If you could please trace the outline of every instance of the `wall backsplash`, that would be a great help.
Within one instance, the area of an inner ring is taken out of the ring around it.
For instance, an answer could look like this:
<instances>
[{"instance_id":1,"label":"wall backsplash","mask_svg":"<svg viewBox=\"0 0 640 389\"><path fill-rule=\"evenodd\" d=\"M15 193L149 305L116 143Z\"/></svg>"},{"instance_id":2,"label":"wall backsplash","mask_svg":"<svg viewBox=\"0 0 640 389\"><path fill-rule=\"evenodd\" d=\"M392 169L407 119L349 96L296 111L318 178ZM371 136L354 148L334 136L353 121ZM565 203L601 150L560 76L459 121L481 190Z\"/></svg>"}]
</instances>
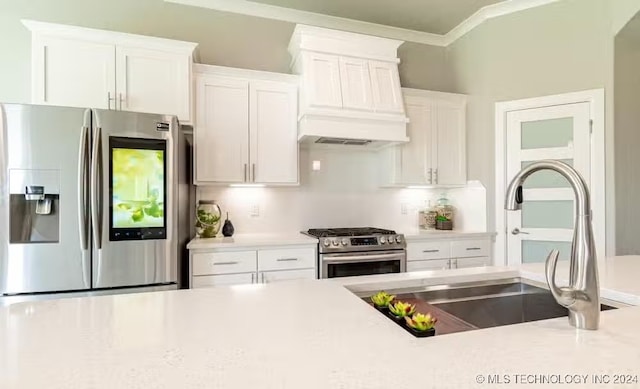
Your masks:
<instances>
[{"instance_id":1,"label":"wall backsplash","mask_svg":"<svg viewBox=\"0 0 640 389\"><path fill-rule=\"evenodd\" d=\"M301 149L300 154L300 187L240 187L214 186L198 187L197 198L216 200L224 212L228 212L238 233L277 233L302 231L308 228L370 226L394 229L406 234L417 231L418 226L418 212L429 199L434 203L445 191L456 209L455 229L467 231L486 231L486 190L479 182L470 182L467 187L446 190L440 189L379 188L377 171L381 168L375 153L345 147L333 149ZM318 172L312 170L312 161L320 161L321 168ZM251 216L257 210L260 216ZM401 213L406 207L406 214Z\"/></svg>"}]
</instances>

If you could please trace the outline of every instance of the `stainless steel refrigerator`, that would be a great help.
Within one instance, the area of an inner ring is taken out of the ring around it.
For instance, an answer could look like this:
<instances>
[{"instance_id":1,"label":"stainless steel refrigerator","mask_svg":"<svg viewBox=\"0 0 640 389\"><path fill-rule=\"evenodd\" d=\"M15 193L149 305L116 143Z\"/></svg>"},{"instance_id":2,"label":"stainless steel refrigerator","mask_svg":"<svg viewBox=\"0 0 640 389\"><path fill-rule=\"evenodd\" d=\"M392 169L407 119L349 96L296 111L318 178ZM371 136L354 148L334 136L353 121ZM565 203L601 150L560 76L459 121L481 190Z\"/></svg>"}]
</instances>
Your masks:
<instances>
[{"instance_id":1,"label":"stainless steel refrigerator","mask_svg":"<svg viewBox=\"0 0 640 389\"><path fill-rule=\"evenodd\" d=\"M115 288L175 285L177 281L179 251L178 238L178 142L179 126L176 117L105 110L29 105L1 104L0 145L0 295L79 291Z\"/></svg>"}]
</instances>

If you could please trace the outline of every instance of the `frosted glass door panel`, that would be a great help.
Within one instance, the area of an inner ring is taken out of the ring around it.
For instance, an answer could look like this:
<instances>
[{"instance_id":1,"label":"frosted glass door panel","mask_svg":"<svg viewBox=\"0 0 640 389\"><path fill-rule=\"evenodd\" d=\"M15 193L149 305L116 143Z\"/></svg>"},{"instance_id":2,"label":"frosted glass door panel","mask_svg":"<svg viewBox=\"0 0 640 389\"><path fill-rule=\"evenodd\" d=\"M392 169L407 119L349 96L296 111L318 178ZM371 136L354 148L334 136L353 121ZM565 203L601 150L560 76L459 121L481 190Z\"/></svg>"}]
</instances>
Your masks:
<instances>
[{"instance_id":1,"label":"frosted glass door panel","mask_svg":"<svg viewBox=\"0 0 640 389\"><path fill-rule=\"evenodd\" d=\"M534 241L522 240L522 263L536 263L545 261L551 251L555 249L559 250L559 260L564 261L569 259L571 251L571 242L538 241Z\"/></svg>"},{"instance_id":2,"label":"frosted glass door panel","mask_svg":"<svg viewBox=\"0 0 640 389\"><path fill-rule=\"evenodd\" d=\"M523 185L524 189L545 188L570 188L569 182L557 172L545 170L534 173L527 179ZM520 164L523 169L536 161L525 161ZM559 161L566 163L571 166L573 166L573 159L564 159Z\"/></svg>"},{"instance_id":3,"label":"frosted glass door panel","mask_svg":"<svg viewBox=\"0 0 640 389\"><path fill-rule=\"evenodd\" d=\"M565 229L572 229L574 224L574 204L572 200L554 200L550 201L527 201L522 204L522 228L542 228Z\"/></svg>"},{"instance_id":4,"label":"frosted glass door panel","mask_svg":"<svg viewBox=\"0 0 640 389\"><path fill-rule=\"evenodd\" d=\"M522 122L521 129L521 147L523 150L532 149L562 147L568 147L573 140L573 134L574 128L573 121L573 117L566 117L562 118L542 120Z\"/></svg>"}]
</instances>

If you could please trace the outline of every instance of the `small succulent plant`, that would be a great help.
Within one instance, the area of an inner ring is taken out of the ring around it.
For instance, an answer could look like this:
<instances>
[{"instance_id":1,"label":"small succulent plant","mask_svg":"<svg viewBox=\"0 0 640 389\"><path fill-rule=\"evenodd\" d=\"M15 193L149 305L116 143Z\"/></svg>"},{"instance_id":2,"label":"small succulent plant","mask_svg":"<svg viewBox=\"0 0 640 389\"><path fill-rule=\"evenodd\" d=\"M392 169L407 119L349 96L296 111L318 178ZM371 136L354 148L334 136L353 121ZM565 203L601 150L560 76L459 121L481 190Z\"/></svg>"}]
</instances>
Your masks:
<instances>
[{"instance_id":1,"label":"small succulent plant","mask_svg":"<svg viewBox=\"0 0 640 389\"><path fill-rule=\"evenodd\" d=\"M422 332L432 329L437 321L437 319L429 314L416 313L411 317L405 315L405 320L408 326L413 329L417 331Z\"/></svg>"},{"instance_id":2,"label":"small succulent plant","mask_svg":"<svg viewBox=\"0 0 640 389\"><path fill-rule=\"evenodd\" d=\"M412 315L415 311L415 305L405 302L399 301L393 304L389 304L389 309L392 314L399 318L400 318Z\"/></svg>"},{"instance_id":3,"label":"small succulent plant","mask_svg":"<svg viewBox=\"0 0 640 389\"><path fill-rule=\"evenodd\" d=\"M372 303L377 307L381 308L385 308L389 306L390 303L394 300L395 296L388 293L384 291L380 291L373 295L371 298Z\"/></svg>"}]
</instances>

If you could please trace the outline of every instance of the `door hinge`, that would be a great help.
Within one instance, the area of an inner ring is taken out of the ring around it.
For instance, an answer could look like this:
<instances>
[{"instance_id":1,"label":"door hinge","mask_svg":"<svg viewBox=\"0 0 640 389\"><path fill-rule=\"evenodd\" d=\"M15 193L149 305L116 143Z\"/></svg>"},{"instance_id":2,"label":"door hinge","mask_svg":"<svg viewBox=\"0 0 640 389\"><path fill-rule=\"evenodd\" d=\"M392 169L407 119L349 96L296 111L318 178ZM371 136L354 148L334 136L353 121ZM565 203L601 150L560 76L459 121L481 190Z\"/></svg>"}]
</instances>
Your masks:
<instances>
[{"instance_id":1,"label":"door hinge","mask_svg":"<svg viewBox=\"0 0 640 389\"><path fill-rule=\"evenodd\" d=\"M590 119L589 124L590 128L589 131L590 129L590 134L593 134L593 121L594 120Z\"/></svg>"}]
</instances>

